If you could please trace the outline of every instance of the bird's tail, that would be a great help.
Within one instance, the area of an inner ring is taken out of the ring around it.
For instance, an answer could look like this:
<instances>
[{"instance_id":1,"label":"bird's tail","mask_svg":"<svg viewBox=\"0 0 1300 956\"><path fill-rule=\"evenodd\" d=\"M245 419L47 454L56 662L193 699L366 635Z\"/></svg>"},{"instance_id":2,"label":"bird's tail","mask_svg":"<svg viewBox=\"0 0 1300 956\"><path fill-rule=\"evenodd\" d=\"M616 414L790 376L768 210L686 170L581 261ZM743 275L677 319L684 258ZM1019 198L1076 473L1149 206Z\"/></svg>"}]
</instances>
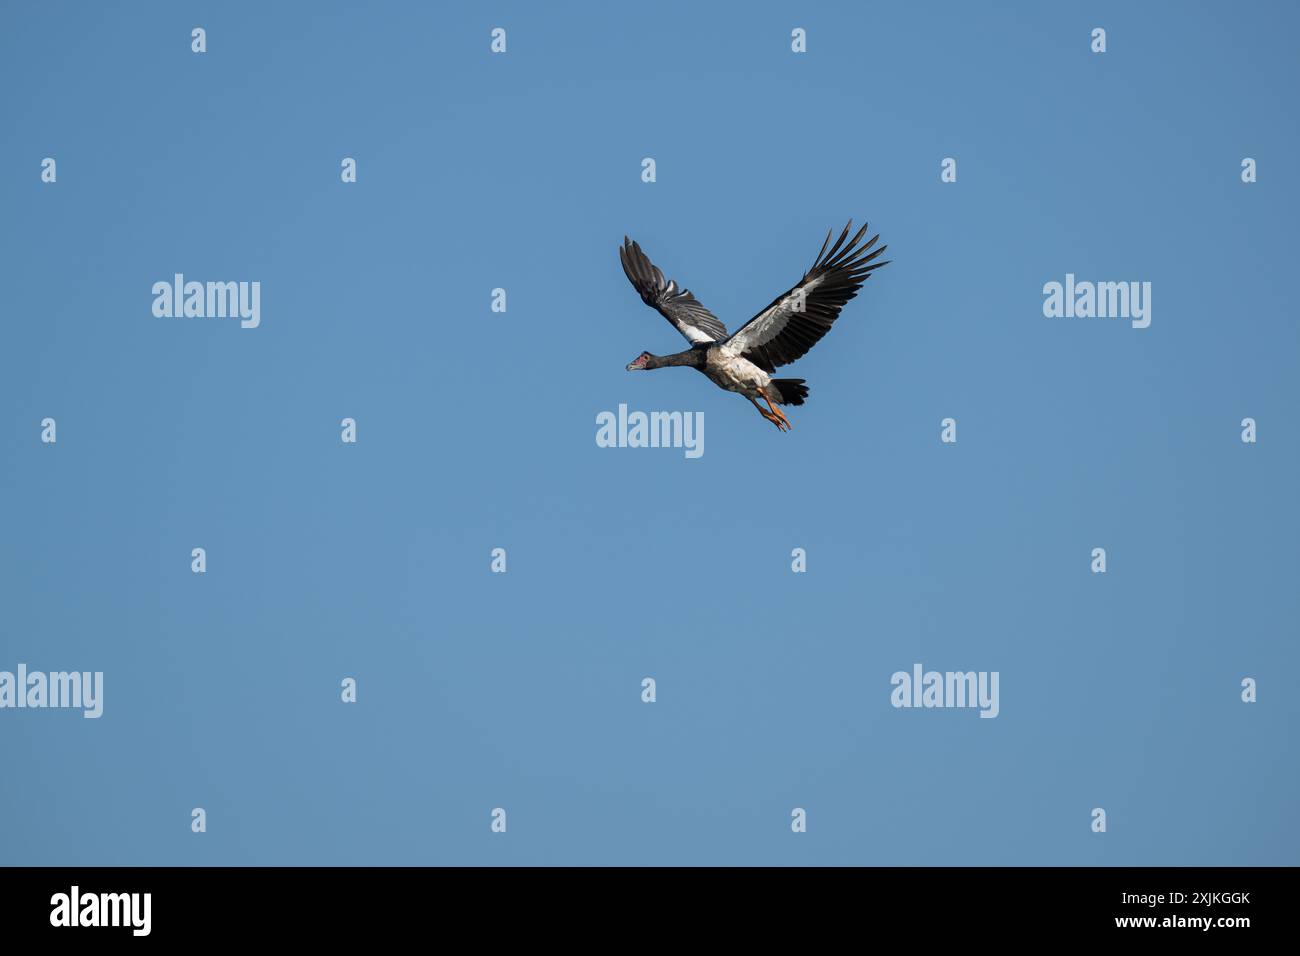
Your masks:
<instances>
[{"instance_id":1,"label":"bird's tail","mask_svg":"<svg viewBox=\"0 0 1300 956\"><path fill-rule=\"evenodd\" d=\"M809 392L804 379L773 379L770 383L779 393L778 403L797 406L804 404Z\"/></svg>"}]
</instances>

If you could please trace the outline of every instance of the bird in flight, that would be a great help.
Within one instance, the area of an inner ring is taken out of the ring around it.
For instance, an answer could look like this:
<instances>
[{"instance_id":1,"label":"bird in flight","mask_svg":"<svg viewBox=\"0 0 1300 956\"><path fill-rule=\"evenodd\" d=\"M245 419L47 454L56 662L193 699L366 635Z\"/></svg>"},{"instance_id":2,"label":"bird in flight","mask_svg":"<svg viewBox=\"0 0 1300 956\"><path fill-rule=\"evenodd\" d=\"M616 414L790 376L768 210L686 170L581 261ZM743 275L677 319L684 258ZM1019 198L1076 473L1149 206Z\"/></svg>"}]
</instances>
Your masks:
<instances>
[{"instance_id":1,"label":"bird in flight","mask_svg":"<svg viewBox=\"0 0 1300 956\"><path fill-rule=\"evenodd\" d=\"M871 273L888 261L873 262L887 247L883 245L871 251L880 236L862 242L868 226L864 225L850 240L851 220L832 246L830 231L814 263L802 279L729 337L725 326L687 290L666 279L635 242L625 238L619 254L624 271L644 302L662 314L692 345L682 352L661 356L643 352L626 367L629 371L679 366L694 367L720 387L747 397L763 417L785 432L792 426L779 405L802 405L809 394L804 379L771 377L777 367L797 361L825 335L846 303L853 298Z\"/></svg>"}]
</instances>

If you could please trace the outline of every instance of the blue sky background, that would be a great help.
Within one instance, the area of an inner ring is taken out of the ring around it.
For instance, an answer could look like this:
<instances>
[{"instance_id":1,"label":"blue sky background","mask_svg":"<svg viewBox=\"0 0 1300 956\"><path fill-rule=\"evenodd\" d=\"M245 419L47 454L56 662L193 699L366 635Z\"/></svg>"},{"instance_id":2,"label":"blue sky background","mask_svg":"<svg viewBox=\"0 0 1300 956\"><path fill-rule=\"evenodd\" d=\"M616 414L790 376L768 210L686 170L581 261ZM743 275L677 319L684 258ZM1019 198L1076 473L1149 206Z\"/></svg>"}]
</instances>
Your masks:
<instances>
[{"instance_id":1,"label":"blue sky background","mask_svg":"<svg viewBox=\"0 0 1300 956\"><path fill-rule=\"evenodd\" d=\"M379 4L141 3L118 5L22 3L0 13L0 260L0 669L104 670L105 714L0 710L0 864L1298 864L1297 535L1299 334L1294 294L1296 8L1290 4ZM789 370L812 389L783 436L740 400L684 369L629 376L628 360L682 343L627 285L615 251L625 232L733 329L800 277L830 226L868 218L891 255L822 344ZM918 661L931 669L1000 671L1002 715L892 709L889 675ZM262 282L262 325L153 318L150 287L172 277ZM618 406L705 412L705 456L595 446L595 415ZM1153 282L1152 325L1043 318L1041 288L1065 277ZM489 574L491 548L508 548L509 573ZM1089 574L1091 548L1108 549L1108 574ZM338 701L343 676L359 680L359 703ZM359 183L340 183L341 157L358 159ZM488 53L494 26L508 29L508 54ZM1259 680L1258 704L1239 701L1242 677ZM341 418L358 420L358 444L339 442ZM1258 445L1239 441L1244 416L1259 421ZM790 53L791 28L808 30L808 54ZM58 444L39 442L43 417L58 419ZM808 549L808 573L790 573L791 548ZM190 833L190 808L207 809L208 833ZM191 548L207 548L208 573L190 573ZM958 419L958 444L938 441L945 416ZM43 157L58 159L58 183L39 182ZM1108 53L1089 52L1094 26L1108 29ZM1258 160L1259 183L1239 181L1244 156ZM207 28L208 53L190 52L192 27ZM658 680L658 703L640 702L642 677ZM510 814L504 837L488 830L496 806ZM790 832L794 806L808 809L808 833ZM508 289L508 313L488 310L496 286ZM1108 833L1089 831L1095 806L1108 810ZM958 183L938 181L947 156L958 159ZM644 156L657 159L658 183L640 182Z\"/></svg>"}]
</instances>

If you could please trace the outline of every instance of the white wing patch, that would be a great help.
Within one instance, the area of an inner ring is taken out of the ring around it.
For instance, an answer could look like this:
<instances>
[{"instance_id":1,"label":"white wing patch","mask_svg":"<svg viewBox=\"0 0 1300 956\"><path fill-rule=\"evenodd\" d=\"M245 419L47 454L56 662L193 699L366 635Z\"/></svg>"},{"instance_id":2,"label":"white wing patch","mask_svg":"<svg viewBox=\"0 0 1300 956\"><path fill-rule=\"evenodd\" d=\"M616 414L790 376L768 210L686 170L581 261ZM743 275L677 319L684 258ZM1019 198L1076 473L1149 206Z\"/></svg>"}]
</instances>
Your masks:
<instances>
[{"instance_id":1,"label":"white wing patch","mask_svg":"<svg viewBox=\"0 0 1300 956\"><path fill-rule=\"evenodd\" d=\"M817 276L794 290L769 308L759 317L741 329L730 340L728 345L741 353L765 344L772 340L784 327L792 315L803 311L809 293L821 283L823 277Z\"/></svg>"},{"instance_id":2,"label":"white wing patch","mask_svg":"<svg viewBox=\"0 0 1300 956\"><path fill-rule=\"evenodd\" d=\"M676 326L691 344L700 344L713 343L717 340L697 327L687 324L674 322Z\"/></svg>"}]
</instances>

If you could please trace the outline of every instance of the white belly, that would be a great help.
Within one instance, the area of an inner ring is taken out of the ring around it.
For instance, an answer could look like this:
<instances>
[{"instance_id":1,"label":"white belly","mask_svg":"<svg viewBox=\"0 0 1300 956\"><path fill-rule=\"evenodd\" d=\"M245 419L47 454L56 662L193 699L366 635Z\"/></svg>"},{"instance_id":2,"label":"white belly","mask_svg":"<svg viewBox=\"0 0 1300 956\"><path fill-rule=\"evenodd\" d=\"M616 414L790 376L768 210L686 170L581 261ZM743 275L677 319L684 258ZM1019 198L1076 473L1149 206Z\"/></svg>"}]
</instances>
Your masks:
<instances>
[{"instance_id":1,"label":"white belly","mask_svg":"<svg viewBox=\"0 0 1300 956\"><path fill-rule=\"evenodd\" d=\"M724 389L752 396L760 395L771 380L770 376L764 371L738 354L722 347L715 347L708 350L705 371L709 378Z\"/></svg>"}]
</instances>

